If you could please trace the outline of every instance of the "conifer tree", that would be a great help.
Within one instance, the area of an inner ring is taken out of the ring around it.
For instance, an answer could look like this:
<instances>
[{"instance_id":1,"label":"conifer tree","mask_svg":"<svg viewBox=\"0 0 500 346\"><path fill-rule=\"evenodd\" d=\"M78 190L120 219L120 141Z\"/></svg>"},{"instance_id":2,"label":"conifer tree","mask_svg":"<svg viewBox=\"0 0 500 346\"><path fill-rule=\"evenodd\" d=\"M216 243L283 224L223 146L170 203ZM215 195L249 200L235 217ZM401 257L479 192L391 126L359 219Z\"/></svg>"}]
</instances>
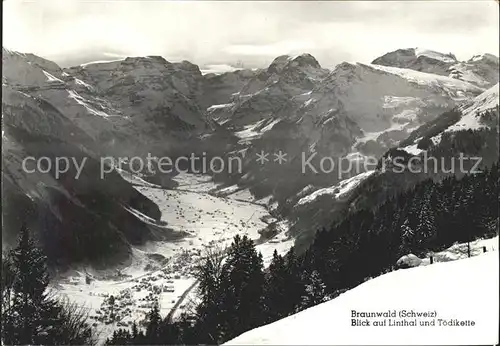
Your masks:
<instances>
[{"instance_id":1,"label":"conifer tree","mask_svg":"<svg viewBox=\"0 0 500 346\"><path fill-rule=\"evenodd\" d=\"M424 250L434 244L432 242L436 236L436 228L434 206L432 205L433 191L433 184L429 184L427 188L422 197L422 200L420 204L420 209L418 215L418 223L415 231L417 240L416 241L419 249Z\"/></svg>"},{"instance_id":2,"label":"conifer tree","mask_svg":"<svg viewBox=\"0 0 500 346\"><path fill-rule=\"evenodd\" d=\"M29 231L24 225L21 230L17 247L12 250L7 258L9 263L6 268L11 272L8 276L3 276L2 297L9 296L8 302L2 302L7 309L2 311L2 341L6 344L68 344L72 343L91 344L95 343L91 330L86 321L87 316L85 311L74 304L61 302L50 296L47 290L49 279L46 263L46 258L40 249L36 246L35 242L31 237Z\"/></svg>"},{"instance_id":3,"label":"conifer tree","mask_svg":"<svg viewBox=\"0 0 500 346\"><path fill-rule=\"evenodd\" d=\"M133 340L134 340L131 336L130 332L127 330L121 328L119 329L114 331L111 338L108 338L105 342L106 345L129 345L133 344Z\"/></svg>"},{"instance_id":4,"label":"conifer tree","mask_svg":"<svg viewBox=\"0 0 500 346\"><path fill-rule=\"evenodd\" d=\"M131 336L133 339L136 339L139 333L138 330L137 323L134 321L132 325L132 329Z\"/></svg>"},{"instance_id":5,"label":"conifer tree","mask_svg":"<svg viewBox=\"0 0 500 346\"><path fill-rule=\"evenodd\" d=\"M236 235L227 253L227 257L223 267L221 285L222 301L221 308L223 316L223 322L221 329L225 340L230 339L244 332L260 325L264 319L264 300L263 295L264 283L263 262L262 255L256 251L253 241L246 236L241 237Z\"/></svg>"},{"instance_id":6,"label":"conifer tree","mask_svg":"<svg viewBox=\"0 0 500 346\"><path fill-rule=\"evenodd\" d=\"M15 277L15 270L11 256L8 252L6 255L2 255L2 280L1 284L2 294L2 342L6 344L13 344L15 336L14 337L15 332L14 319L15 313L13 310L13 300L14 292L13 285Z\"/></svg>"},{"instance_id":7,"label":"conifer tree","mask_svg":"<svg viewBox=\"0 0 500 346\"><path fill-rule=\"evenodd\" d=\"M207 250L201 262L196 268L195 275L198 281L198 293L200 301L196 309L196 327L199 341L203 343L216 344L220 342L220 326L222 323L222 300L225 294L221 290L222 271L223 269L224 250L215 248Z\"/></svg>"},{"instance_id":8,"label":"conifer tree","mask_svg":"<svg viewBox=\"0 0 500 346\"><path fill-rule=\"evenodd\" d=\"M307 282L305 290L306 294L303 297L302 304L302 308L305 309L319 304L328 300L328 297L326 293L325 285L321 279L320 275L317 271L313 271L309 277Z\"/></svg>"},{"instance_id":9,"label":"conifer tree","mask_svg":"<svg viewBox=\"0 0 500 346\"><path fill-rule=\"evenodd\" d=\"M294 247L291 247L287 253L285 257L286 275L285 286L287 290L286 296L287 304L288 306L286 310L288 315L295 313L300 309L302 298L304 294L305 290L305 285L302 276L304 269L297 256Z\"/></svg>"},{"instance_id":10,"label":"conifer tree","mask_svg":"<svg viewBox=\"0 0 500 346\"><path fill-rule=\"evenodd\" d=\"M288 294L287 279L288 274L283 257L275 250L273 254L273 258L269 266L269 271L266 277L265 292L265 299L266 313L268 322L275 321L289 314Z\"/></svg>"},{"instance_id":11,"label":"conifer tree","mask_svg":"<svg viewBox=\"0 0 500 346\"><path fill-rule=\"evenodd\" d=\"M147 315L148 323L146 328L146 332L145 336L148 343L151 344L156 344L161 343L159 336L160 334L160 327L161 319L159 307L157 302L155 302L150 310Z\"/></svg>"},{"instance_id":12,"label":"conifer tree","mask_svg":"<svg viewBox=\"0 0 500 346\"><path fill-rule=\"evenodd\" d=\"M20 233L18 246L11 251L12 266L15 276L12 285L13 295L11 296L12 302L10 314L7 318L8 323L5 327L12 340L6 340L7 343L22 344L32 344L40 340L39 337L46 335L48 331L44 319L53 317L46 314L49 310L53 315L58 313L52 309L52 302L47 301L45 291L49 281L46 265L46 260L41 251L35 246L34 242L31 238L27 228L23 226Z\"/></svg>"}]
</instances>

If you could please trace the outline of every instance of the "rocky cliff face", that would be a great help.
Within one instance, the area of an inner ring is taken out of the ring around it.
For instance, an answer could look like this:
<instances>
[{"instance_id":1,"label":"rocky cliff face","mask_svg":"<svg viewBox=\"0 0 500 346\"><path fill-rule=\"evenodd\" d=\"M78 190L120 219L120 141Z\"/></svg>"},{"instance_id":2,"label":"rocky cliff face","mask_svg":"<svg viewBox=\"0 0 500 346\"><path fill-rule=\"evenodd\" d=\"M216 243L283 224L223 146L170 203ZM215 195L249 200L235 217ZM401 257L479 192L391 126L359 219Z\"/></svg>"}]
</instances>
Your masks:
<instances>
[{"instance_id":1,"label":"rocky cliff face","mask_svg":"<svg viewBox=\"0 0 500 346\"><path fill-rule=\"evenodd\" d=\"M243 129L247 126L251 126L260 120L265 121L276 118L276 114L287 107L293 97L310 91L318 81L327 75L328 71L322 68L314 57L308 54L304 54L294 57L286 55L276 58L267 69L256 71L252 77L244 84L238 92L234 93L230 103L209 108L208 116L219 123L224 122L226 127L230 128L235 132Z\"/></svg>"},{"instance_id":2,"label":"rocky cliff face","mask_svg":"<svg viewBox=\"0 0 500 346\"><path fill-rule=\"evenodd\" d=\"M207 130L207 124L203 117L205 106L203 98L204 88L204 80L198 66L185 61L178 63L170 63L161 57L152 56L148 57L129 58L111 62L93 63L65 69L65 73L84 83L87 87L80 91L81 96L85 98L96 98L104 100L116 111L102 116L108 117L119 116L126 120L120 123L120 135L125 138L120 141L120 147L125 148L124 152L129 156L131 152L144 153L153 150L158 146L166 150L171 146L175 146L179 141L186 140ZM130 141L126 138L133 138L134 148L130 147Z\"/></svg>"},{"instance_id":3,"label":"rocky cliff face","mask_svg":"<svg viewBox=\"0 0 500 346\"><path fill-rule=\"evenodd\" d=\"M260 73L261 69L255 69L251 70L245 69L228 72L219 74L211 73L204 75L204 94L203 92L204 104L207 107L213 107L213 109L220 108L224 105L226 105L231 102L233 98L243 87L246 83Z\"/></svg>"},{"instance_id":4,"label":"rocky cliff face","mask_svg":"<svg viewBox=\"0 0 500 346\"><path fill-rule=\"evenodd\" d=\"M52 264L63 266L73 262L89 262L98 265L127 261L131 244L139 244L147 240L168 237L168 230L146 224L125 208L133 208L156 220L160 218L159 207L138 192L115 171L100 177L100 157L106 153L99 139L99 130L117 131L113 122L96 113L104 111L95 107L106 103L95 98L89 100L75 97L72 93L78 82L67 76L55 64L32 55L26 55L3 50L2 146L3 240L8 244L14 242L23 222L33 229L44 246ZM55 165L59 158L68 158L70 163L59 160L63 173L57 171Z\"/></svg>"}]
</instances>

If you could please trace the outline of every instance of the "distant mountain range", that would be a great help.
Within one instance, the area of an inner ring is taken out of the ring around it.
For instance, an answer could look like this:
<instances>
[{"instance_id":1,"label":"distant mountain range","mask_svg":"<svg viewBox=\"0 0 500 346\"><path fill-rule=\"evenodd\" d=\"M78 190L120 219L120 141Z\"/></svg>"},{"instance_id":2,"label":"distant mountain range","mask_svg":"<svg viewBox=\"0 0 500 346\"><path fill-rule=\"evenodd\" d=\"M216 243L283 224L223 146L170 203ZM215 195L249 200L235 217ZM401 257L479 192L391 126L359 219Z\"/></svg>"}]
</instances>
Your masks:
<instances>
[{"instance_id":1,"label":"distant mountain range","mask_svg":"<svg viewBox=\"0 0 500 346\"><path fill-rule=\"evenodd\" d=\"M497 124L483 114L498 111L499 58L489 54L478 55L461 63L454 55L413 48L394 51L377 58L370 64L341 63L332 70L324 69L311 54L278 57L265 69L242 69L221 73L210 73L187 61L172 63L159 56L133 57L113 61L92 63L66 68L32 54L25 54L3 49L2 160L4 243L10 244L24 222L37 231L54 264L61 265L81 260L104 265L128 259L131 244L139 244L152 239L170 239L168 227L155 228L127 211L130 206L159 221L159 207L138 192L116 172L100 179L98 165L101 156L186 155L203 152L223 157L244 153L244 172L214 174L214 179L224 187L236 185L260 197L271 196L269 206L275 214L292 222L292 233L296 236L305 229L314 230L364 200L375 202L366 196L366 181L383 179L380 172L359 172L339 178L337 169L329 174L301 173L301 156L317 155L311 163L317 165L323 156L361 162L369 157L384 158L387 152L398 147L413 155L420 154L419 143L424 137L438 148L442 134L470 129L479 132L496 128ZM30 174L23 171L22 160L28 156L89 158L89 163L79 179L74 179L74 169L55 180L54 172ZM264 151L273 153L280 150L287 154L287 166L275 165L262 166L255 162L255 154ZM144 179L170 184L170 176L145 176ZM413 180L405 178L409 183L393 183L391 192L410 185ZM448 116L451 110L458 112L456 117ZM494 148L485 148L490 154Z\"/></svg>"}]
</instances>

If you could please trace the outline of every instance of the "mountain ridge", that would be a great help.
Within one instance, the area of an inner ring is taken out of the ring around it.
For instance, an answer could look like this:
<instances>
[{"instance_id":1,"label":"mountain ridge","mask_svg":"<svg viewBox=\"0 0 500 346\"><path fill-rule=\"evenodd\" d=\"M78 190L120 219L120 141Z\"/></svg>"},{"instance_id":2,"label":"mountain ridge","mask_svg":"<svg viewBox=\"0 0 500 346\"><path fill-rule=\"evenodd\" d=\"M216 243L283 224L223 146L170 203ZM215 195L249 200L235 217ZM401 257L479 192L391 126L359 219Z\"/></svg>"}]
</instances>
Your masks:
<instances>
[{"instance_id":1,"label":"mountain ridge","mask_svg":"<svg viewBox=\"0 0 500 346\"><path fill-rule=\"evenodd\" d=\"M215 174L214 179L224 187L236 184L260 197L271 196L283 217L297 218L296 206L306 190L311 193L334 187L357 174L335 179L335 173L322 175L291 173L284 177L283 170L299 172L301 153L319 154L318 159L326 156L351 160L363 160L370 155L380 157L417 129L445 112L467 103L486 89L490 76L488 69L472 70L479 65L498 70L498 58L485 54L473 57L462 65L452 55L442 55L428 50L406 53L409 57L393 63L435 71L439 74L386 65L401 54L385 55L374 60L385 65L340 63L332 70L324 69L313 56L306 53L296 56L280 55L265 69L242 69L217 75L203 74L198 66L186 61L172 63L160 56L132 57L112 61L91 63L65 68L32 54L25 54L3 49L3 86L5 97L2 101L4 112L3 142L11 146L3 152L12 170L20 170L20 159L28 153L26 141L34 135L48 143L34 151L39 155L55 156L65 152L59 147L66 143L77 144L68 151L78 157L89 155L95 160L103 156L166 154L175 156L202 151L225 157L245 150L245 172ZM262 150L271 151L280 149L288 154L288 165L260 167L255 161L255 154ZM445 65L455 66L455 70L465 74L471 71L479 79L483 70L486 77L481 81L455 77L440 68ZM15 196L24 194L33 181L21 176L18 186L8 188ZM67 188L51 181L50 185L62 192L71 203L77 200ZM146 237L156 237L157 232L139 224ZM142 200L141 196L126 187L130 194L126 198ZM158 215L154 208L146 198L142 203L150 206L152 218ZM108 191L101 198L114 200L116 192ZM11 173L3 170L2 174L16 185ZM336 208L334 199L325 204L322 208ZM82 183L74 181L70 185L79 190ZM87 175L89 184L101 185ZM36 176L41 182L48 178ZM122 180L118 175L109 179ZM317 224L312 220L309 227Z\"/></svg>"}]
</instances>

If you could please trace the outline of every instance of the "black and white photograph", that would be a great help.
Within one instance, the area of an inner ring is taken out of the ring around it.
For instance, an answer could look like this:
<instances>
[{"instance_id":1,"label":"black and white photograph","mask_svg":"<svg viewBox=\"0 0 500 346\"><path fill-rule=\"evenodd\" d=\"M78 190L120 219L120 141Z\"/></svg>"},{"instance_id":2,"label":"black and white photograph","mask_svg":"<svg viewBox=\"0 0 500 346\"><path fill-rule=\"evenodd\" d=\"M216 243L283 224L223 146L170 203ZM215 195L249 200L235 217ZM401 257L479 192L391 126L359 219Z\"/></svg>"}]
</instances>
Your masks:
<instances>
[{"instance_id":1,"label":"black and white photograph","mask_svg":"<svg viewBox=\"0 0 500 346\"><path fill-rule=\"evenodd\" d=\"M2 113L1 212L2 218L1 345L498 345L499 341L499 8L499 0L356 1L170 0L2 0Z\"/></svg>"}]
</instances>

